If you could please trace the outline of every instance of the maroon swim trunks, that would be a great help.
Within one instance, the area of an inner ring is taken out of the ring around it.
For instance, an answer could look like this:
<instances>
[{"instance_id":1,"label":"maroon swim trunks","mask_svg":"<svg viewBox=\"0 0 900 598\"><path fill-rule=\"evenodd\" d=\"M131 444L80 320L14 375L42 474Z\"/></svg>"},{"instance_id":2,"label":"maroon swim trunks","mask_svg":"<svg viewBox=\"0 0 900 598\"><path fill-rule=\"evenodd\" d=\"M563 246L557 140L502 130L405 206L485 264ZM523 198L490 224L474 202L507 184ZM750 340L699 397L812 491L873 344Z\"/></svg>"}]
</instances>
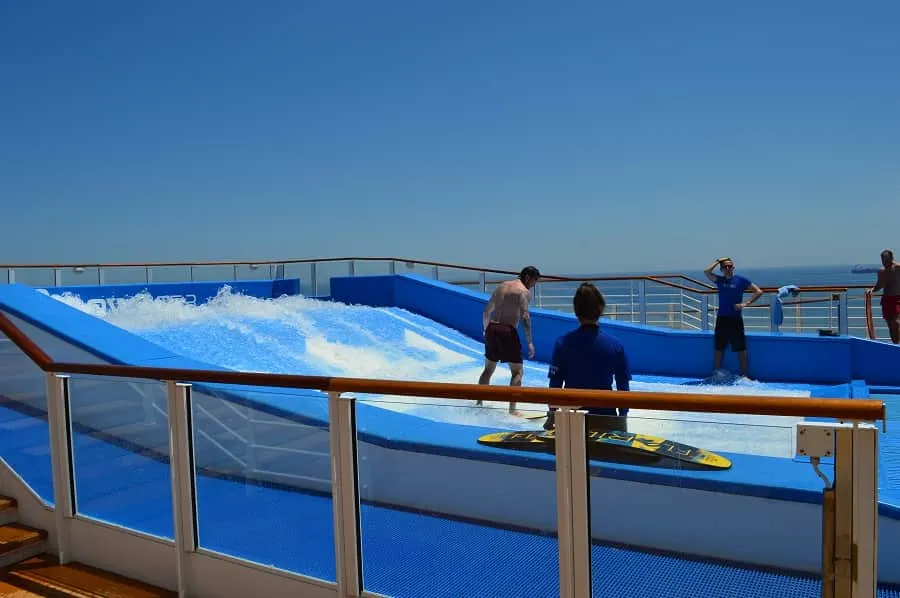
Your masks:
<instances>
[{"instance_id":1,"label":"maroon swim trunks","mask_svg":"<svg viewBox=\"0 0 900 598\"><path fill-rule=\"evenodd\" d=\"M881 299L882 315L885 320L891 321L900 316L900 295L883 295Z\"/></svg>"},{"instance_id":2,"label":"maroon swim trunks","mask_svg":"<svg viewBox=\"0 0 900 598\"><path fill-rule=\"evenodd\" d=\"M516 327L508 325L490 322L485 332L485 358L490 361L496 362L517 363L523 362L521 341Z\"/></svg>"}]
</instances>

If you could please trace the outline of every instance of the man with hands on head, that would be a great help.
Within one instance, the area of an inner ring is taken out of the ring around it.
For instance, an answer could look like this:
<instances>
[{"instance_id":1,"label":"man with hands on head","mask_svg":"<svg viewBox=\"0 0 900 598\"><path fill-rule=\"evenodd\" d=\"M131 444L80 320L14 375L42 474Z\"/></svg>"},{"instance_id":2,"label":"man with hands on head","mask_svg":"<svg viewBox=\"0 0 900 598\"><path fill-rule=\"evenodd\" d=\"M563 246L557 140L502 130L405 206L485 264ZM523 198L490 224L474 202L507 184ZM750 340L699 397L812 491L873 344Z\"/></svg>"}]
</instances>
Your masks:
<instances>
[{"instance_id":1,"label":"man with hands on head","mask_svg":"<svg viewBox=\"0 0 900 598\"><path fill-rule=\"evenodd\" d=\"M749 377L745 332L742 314L744 309L754 303L763 294L761 289L746 277L735 274L734 261L727 256L714 260L704 271L705 276L715 284L718 290L719 307L716 320L714 337L715 347L714 370L720 370L724 350L728 345L738 354L741 372L744 377ZM749 289L753 293L748 301L743 301L744 293ZM722 274L718 275L713 272L718 265Z\"/></svg>"}]
</instances>

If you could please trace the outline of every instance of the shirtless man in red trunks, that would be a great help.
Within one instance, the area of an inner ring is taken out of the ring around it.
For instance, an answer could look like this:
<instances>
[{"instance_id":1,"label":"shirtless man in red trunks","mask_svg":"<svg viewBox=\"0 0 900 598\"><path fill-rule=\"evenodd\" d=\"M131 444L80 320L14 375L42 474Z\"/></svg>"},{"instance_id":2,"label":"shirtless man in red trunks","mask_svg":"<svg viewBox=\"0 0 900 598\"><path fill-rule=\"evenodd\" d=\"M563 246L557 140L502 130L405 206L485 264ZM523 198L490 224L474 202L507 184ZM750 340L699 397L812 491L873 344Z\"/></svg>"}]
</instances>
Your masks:
<instances>
[{"instance_id":1,"label":"shirtless man in red trunks","mask_svg":"<svg viewBox=\"0 0 900 598\"><path fill-rule=\"evenodd\" d=\"M518 323L522 320L528 347L528 359L534 358L534 350L529 310L530 292L540 278L539 270L533 266L528 266L522 270L518 278L499 284L494 291L483 313L483 326L485 342L485 365L478 384L489 384L498 362L505 362L509 364L511 375L510 386L520 386L523 378L523 362L522 349L518 331ZM516 403L511 401L509 409L510 414L521 415L515 410ZM483 402L479 400L476 405L480 406Z\"/></svg>"},{"instance_id":2,"label":"shirtless man in red trunks","mask_svg":"<svg viewBox=\"0 0 900 598\"><path fill-rule=\"evenodd\" d=\"M876 285L871 289L867 289L866 293L870 295L884 288L881 300L882 314L889 328L891 339L894 344L900 344L900 265L895 261L893 252L889 249L885 249L881 254L881 260L884 267L879 271Z\"/></svg>"}]
</instances>

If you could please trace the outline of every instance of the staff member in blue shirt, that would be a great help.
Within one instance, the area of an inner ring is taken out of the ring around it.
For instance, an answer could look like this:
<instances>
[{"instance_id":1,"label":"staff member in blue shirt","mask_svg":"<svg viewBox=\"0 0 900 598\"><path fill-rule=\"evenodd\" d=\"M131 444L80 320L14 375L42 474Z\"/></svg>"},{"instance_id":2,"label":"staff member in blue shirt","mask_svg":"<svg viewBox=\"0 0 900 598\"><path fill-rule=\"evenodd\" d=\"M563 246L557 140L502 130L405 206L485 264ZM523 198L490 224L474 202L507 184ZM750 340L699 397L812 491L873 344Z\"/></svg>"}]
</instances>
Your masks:
<instances>
[{"instance_id":1,"label":"staff member in blue shirt","mask_svg":"<svg viewBox=\"0 0 900 598\"><path fill-rule=\"evenodd\" d=\"M743 309L754 303L762 294L762 290L747 278L734 273L735 267L732 258L723 257L714 261L704 271L705 276L714 283L718 290L718 301L719 305L715 327L714 338L715 349L714 360L714 370L720 370L724 349L730 344L733 351L738 354L741 372L744 377L749 377L744 324L742 317ZM745 303L742 297L748 288L754 293ZM722 275L712 273L718 265Z\"/></svg>"},{"instance_id":2,"label":"staff member in blue shirt","mask_svg":"<svg viewBox=\"0 0 900 598\"><path fill-rule=\"evenodd\" d=\"M592 283L582 283L573 297L574 311L580 327L565 334L557 340L553 351L548 374L550 388L611 390L614 377L617 391L629 391L630 371L627 357L623 345L616 339L600 331L599 320L605 309L605 298ZM627 432L627 408L589 408L586 423L588 431L608 431L613 430ZM554 427L554 412L551 408L543 428L549 430Z\"/></svg>"}]
</instances>

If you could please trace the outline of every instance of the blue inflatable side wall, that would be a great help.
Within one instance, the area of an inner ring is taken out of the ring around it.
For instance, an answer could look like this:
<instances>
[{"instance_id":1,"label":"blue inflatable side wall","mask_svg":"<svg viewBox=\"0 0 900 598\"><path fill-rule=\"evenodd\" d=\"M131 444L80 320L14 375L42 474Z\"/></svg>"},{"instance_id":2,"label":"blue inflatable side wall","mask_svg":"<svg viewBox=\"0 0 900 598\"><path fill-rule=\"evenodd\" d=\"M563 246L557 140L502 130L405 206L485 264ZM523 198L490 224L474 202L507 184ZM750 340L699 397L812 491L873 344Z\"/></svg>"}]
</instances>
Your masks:
<instances>
[{"instance_id":1,"label":"blue inflatable side wall","mask_svg":"<svg viewBox=\"0 0 900 598\"><path fill-rule=\"evenodd\" d=\"M851 337L824 337L795 334L747 333L750 375L762 381L820 384L843 384L858 378L870 384L900 385L900 347ZM331 298L342 303L400 307L458 330L475 339L482 339L481 318L488 296L458 286L414 275L389 275L385 276L331 278ZM671 330L609 320L603 322L604 330L624 343L634 373L679 377L704 377L710 375L713 365L713 332ZM557 337L578 325L573 315L533 308L532 317L536 360L548 362ZM738 366L736 356L728 351L723 366L733 370Z\"/></svg>"},{"instance_id":2,"label":"blue inflatable side wall","mask_svg":"<svg viewBox=\"0 0 900 598\"><path fill-rule=\"evenodd\" d=\"M0 286L0 308L54 359L213 370L224 368L185 358L25 286ZM198 420L205 418L212 423L202 430L236 457L244 453L218 422L227 423L243 437L272 435L271 416L290 419L300 425L321 428L327 421L327 406L321 392L245 387L238 389L224 385L198 384L193 387L200 406ZM472 426L453 425L424 419L362 403L358 405L359 440L383 447L548 469L552 467L553 457L492 449L476 444L477 436L495 430ZM479 325L469 323L471 313L477 314L479 296L428 281L405 277L370 277L348 280L360 289L373 289L367 298L384 302L396 291L395 301L408 307L426 299L420 291L434 288L441 295L421 306L426 316L459 324L461 329L473 335ZM767 480L747 480L746 468L730 470L710 479L706 473L680 472L673 483L671 474L613 465L603 465L604 475L637 481L644 480L659 484L690 483L698 488L722 490L725 486L738 493L772 496L773 491ZM165 446L165 393L148 393L130 392L133 404L126 405L133 415L154 412L161 418L156 445ZM800 479L793 479L780 489L782 499L816 501L816 495L805 494L818 482L806 469ZM730 455L734 461L765 462L770 475L774 468L796 469L794 462L749 455ZM124 421L99 419L107 412L100 410L82 424L102 431L123 425ZM110 382L92 389L91 400L98 403L106 400L106 387L113 395L122 383ZM545 321L557 321L560 328L571 325L570 317L544 312ZM297 475L306 463L284 463L286 474ZM233 413L237 404L241 409L270 414L269 417ZM335 279L335 289L348 290L347 279ZM102 298L102 289L93 288L88 293ZM242 475L247 475L246 462L238 465ZM206 460L222 461L210 453ZM166 291L178 293L184 290L176 288ZM32 406L44 410L43 402ZM358 283L372 280L373 286ZM139 441L144 449L154 448Z\"/></svg>"}]
</instances>

